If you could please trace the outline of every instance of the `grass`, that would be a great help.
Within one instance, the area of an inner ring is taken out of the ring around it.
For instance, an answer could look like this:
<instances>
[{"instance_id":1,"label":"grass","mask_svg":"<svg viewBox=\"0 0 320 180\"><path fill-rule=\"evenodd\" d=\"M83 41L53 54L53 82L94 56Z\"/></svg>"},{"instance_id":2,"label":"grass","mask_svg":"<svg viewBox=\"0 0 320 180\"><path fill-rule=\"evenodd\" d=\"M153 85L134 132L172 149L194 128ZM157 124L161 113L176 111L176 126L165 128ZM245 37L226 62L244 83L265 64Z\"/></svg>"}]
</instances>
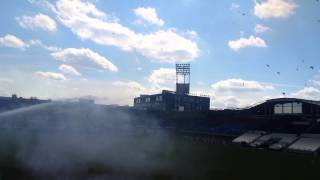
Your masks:
<instances>
[{"instance_id":1,"label":"grass","mask_svg":"<svg viewBox=\"0 0 320 180\"><path fill-rule=\"evenodd\" d=\"M99 177L102 179L267 179L271 180L282 179L320 179L320 164L319 157L304 155L291 154L282 152L249 149L235 145L211 144L190 141L182 137L163 134L151 134L143 132L139 132L129 137L125 136L118 139L112 136L113 142L107 146L97 150L97 157L83 158L83 153L78 153L78 146L71 146L66 153L72 152L66 159L67 161L77 159L76 165L83 167L73 172L56 171L55 173L45 172L40 173L21 162L18 157L21 152L22 148L37 146L37 132L28 131L16 131L2 130L0 133L0 179L45 179L59 179L62 177L69 177L69 179L87 179ZM83 142L89 147L95 143L101 144L101 142ZM90 139L94 139L98 134L90 134ZM23 151L27 156L34 152ZM105 151L106 155L101 155L100 150ZM48 151L48 156L53 152ZM111 140L110 137L106 141Z\"/></svg>"}]
</instances>

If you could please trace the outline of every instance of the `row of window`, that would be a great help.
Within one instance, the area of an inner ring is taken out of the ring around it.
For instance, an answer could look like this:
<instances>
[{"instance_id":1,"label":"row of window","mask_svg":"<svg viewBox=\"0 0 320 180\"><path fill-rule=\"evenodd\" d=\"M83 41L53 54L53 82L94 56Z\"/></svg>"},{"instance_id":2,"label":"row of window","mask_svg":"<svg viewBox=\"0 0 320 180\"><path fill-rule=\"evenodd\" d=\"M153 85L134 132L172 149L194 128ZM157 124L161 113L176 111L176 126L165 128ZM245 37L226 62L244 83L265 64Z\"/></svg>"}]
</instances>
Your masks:
<instances>
[{"instance_id":1,"label":"row of window","mask_svg":"<svg viewBox=\"0 0 320 180\"><path fill-rule=\"evenodd\" d=\"M163 99L164 98L160 95L158 96L156 96L156 100L157 102L161 102ZM146 97L144 100L144 102L149 103L151 102L151 97ZM137 98L136 101L136 103L142 103L143 98L142 100L142 98Z\"/></svg>"},{"instance_id":2,"label":"row of window","mask_svg":"<svg viewBox=\"0 0 320 180\"><path fill-rule=\"evenodd\" d=\"M276 104L274 107L274 114L301 114L302 112L302 103L299 103L296 102L292 103L288 103L280 104Z\"/></svg>"}]
</instances>

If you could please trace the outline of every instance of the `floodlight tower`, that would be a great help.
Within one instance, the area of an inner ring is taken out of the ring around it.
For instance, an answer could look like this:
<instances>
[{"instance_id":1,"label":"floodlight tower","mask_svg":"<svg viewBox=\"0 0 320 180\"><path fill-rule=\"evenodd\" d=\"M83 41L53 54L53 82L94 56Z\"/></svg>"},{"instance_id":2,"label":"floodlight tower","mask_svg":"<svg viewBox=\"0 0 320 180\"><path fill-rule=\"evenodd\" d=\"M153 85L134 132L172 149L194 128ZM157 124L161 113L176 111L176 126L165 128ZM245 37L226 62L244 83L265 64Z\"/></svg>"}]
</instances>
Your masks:
<instances>
[{"instance_id":1,"label":"floodlight tower","mask_svg":"<svg viewBox=\"0 0 320 180\"><path fill-rule=\"evenodd\" d=\"M181 95L188 94L189 94L190 88L190 64L176 64L176 93Z\"/></svg>"}]
</instances>

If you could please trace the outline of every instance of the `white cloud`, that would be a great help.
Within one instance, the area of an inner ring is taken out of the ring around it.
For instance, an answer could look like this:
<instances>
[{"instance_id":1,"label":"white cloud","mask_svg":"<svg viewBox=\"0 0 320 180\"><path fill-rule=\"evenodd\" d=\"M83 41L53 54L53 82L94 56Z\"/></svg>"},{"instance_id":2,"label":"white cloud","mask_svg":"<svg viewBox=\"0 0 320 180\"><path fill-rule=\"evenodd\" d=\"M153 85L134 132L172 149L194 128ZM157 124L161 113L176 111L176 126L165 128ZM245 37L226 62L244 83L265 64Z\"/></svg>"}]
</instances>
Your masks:
<instances>
[{"instance_id":1,"label":"white cloud","mask_svg":"<svg viewBox=\"0 0 320 180\"><path fill-rule=\"evenodd\" d=\"M256 81L251 81L240 79L229 79L225 80L219 81L211 85L212 89L216 91L225 92L226 92L230 91L240 93L245 91L245 92L249 91L253 92L254 91L262 91L267 90L274 89L274 87L270 85L263 84Z\"/></svg>"},{"instance_id":2,"label":"white cloud","mask_svg":"<svg viewBox=\"0 0 320 180\"><path fill-rule=\"evenodd\" d=\"M198 56L198 50L197 45L193 42L177 34L174 30L170 30L164 31L160 30L152 34L144 35L140 37L140 43L135 46L141 54L147 57L155 58L164 62L170 63L181 62L187 62L194 59Z\"/></svg>"},{"instance_id":3,"label":"white cloud","mask_svg":"<svg viewBox=\"0 0 320 180\"><path fill-rule=\"evenodd\" d=\"M60 51L55 52L51 53L51 56L57 60L63 61L63 62L71 64L74 64L86 66L91 66L100 68L113 72L117 72L118 68L107 59L99 54L90 50L91 49L83 48L78 49L74 48L67 48Z\"/></svg>"},{"instance_id":4,"label":"white cloud","mask_svg":"<svg viewBox=\"0 0 320 180\"><path fill-rule=\"evenodd\" d=\"M270 27L261 25L262 24L256 24L254 29L256 33L258 33L271 32L272 30Z\"/></svg>"},{"instance_id":5,"label":"white cloud","mask_svg":"<svg viewBox=\"0 0 320 180\"><path fill-rule=\"evenodd\" d=\"M314 100L320 100L320 90L314 87L306 87L296 92L292 93L292 96L299 98Z\"/></svg>"},{"instance_id":6,"label":"white cloud","mask_svg":"<svg viewBox=\"0 0 320 180\"><path fill-rule=\"evenodd\" d=\"M320 70L316 73L318 74L315 74L311 80L308 81L311 82L313 85L320 86Z\"/></svg>"},{"instance_id":7,"label":"white cloud","mask_svg":"<svg viewBox=\"0 0 320 180\"><path fill-rule=\"evenodd\" d=\"M232 11L236 10L240 8L240 5L236 3L232 3L230 9Z\"/></svg>"},{"instance_id":8,"label":"white cloud","mask_svg":"<svg viewBox=\"0 0 320 180\"><path fill-rule=\"evenodd\" d=\"M130 80L128 81L118 81L110 82L112 83L108 86L112 89L115 89L119 92L115 93L118 95L113 95L110 99L117 104L126 104L133 105L133 101L134 97L137 97L142 94L148 94L152 93L151 91L143 86L139 83L135 81Z\"/></svg>"},{"instance_id":9,"label":"white cloud","mask_svg":"<svg viewBox=\"0 0 320 180\"><path fill-rule=\"evenodd\" d=\"M116 21L106 18L106 14L98 10L94 5L89 2L76 1L62 0L58 0L55 5L50 7L57 16L57 18L62 24L71 29L71 31L83 40L90 40L98 44L118 47L125 51L135 51L150 59L162 62L168 62L172 63L177 62L184 62L191 61L198 57L199 50L195 42L180 35L174 29L162 30L147 34L137 33L127 27L120 24Z\"/></svg>"},{"instance_id":10,"label":"white cloud","mask_svg":"<svg viewBox=\"0 0 320 180\"><path fill-rule=\"evenodd\" d=\"M53 19L46 15L40 13L32 17L31 16L27 16L17 17L16 19L21 27L28 29L32 29L40 28L46 31L50 32L54 32L57 30L57 26L55 21Z\"/></svg>"},{"instance_id":11,"label":"white cloud","mask_svg":"<svg viewBox=\"0 0 320 180\"><path fill-rule=\"evenodd\" d=\"M309 81L316 85L320 86L320 80L314 79L315 80L311 80Z\"/></svg>"},{"instance_id":12,"label":"white cloud","mask_svg":"<svg viewBox=\"0 0 320 180\"><path fill-rule=\"evenodd\" d=\"M38 46L45 49L46 50L54 52L57 51L61 51L61 48L60 48L53 46L49 46L45 44L40 40L30 40L29 42L28 40L28 45L33 46Z\"/></svg>"},{"instance_id":13,"label":"white cloud","mask_svg":"<svg viewBox=\"0 0 320 180\"><path fill-rule=\"evenodd\" d=\"M34 73L37 77L40 77L45 79L60 80L66 80L65 76L63 74L51 72L46 72L38 71Z\"/></svg>"},{"instance_id":14,"label":"white cloud","mask_svg":"<svg viewBox=\"0 0 320 180\"><path fill-rule=\"evenodd\" d=\"M5 35L4 37L0 37L0 45L3 46L14 48L18 48L24 50L24 49L29 47L29 45L17 37L13 35L9 34Z\"/></svg>"},{"instance_id":15,"label":"white cloud","mask_svg":"<svg viewBox=\"0 0 320 180\"><path fill-rule=\"evenodd\" d=\"M274 96L275 92L274 93L275 88L274 86L256 81L252 81L240 79L227 79L216 82L211 85L211 90L210 94L211 100L211 106L214 108L243 108L255 104L264 100L262 97L270 96Z\"/></svg>"},{"instance_id":16,"label":"white cloud","mask_svg":"<svg viewBox=\"0 0 320 180\"><path fill-rule=\"evenodd\" d=\"M0 71L0 77L5 78L9 78L15 83L7 83L0 81L0 94L7 95L14 93L18 94L20 96L27 97L36 96L39 98L46 99L48 98L56 100L57 99L63 99L85 97L91 97L96 100L97 103L109 104L132 105L133 103L133 98L145 93L147 94L152 93L136 81L129 80L125 81L113 81L89 79L77 78L71 77L66 80L60 80L63 75L57 80L52 80L46 72L36 74L32 72L26 72L11 70ZM42 75L45 73L45 76Z\"/></svg>"},{"instance_id":17,"label":"white cloud","mask_svg":"<svg viewBox=\"0 0 320 180\"><path fill-rule=\"evenodd\" d=\"M243 31L241 31L239 32L241 37L243 37L245 34L245 32Z\"/></svg>"},{"instance_id":18,"label":"white cloud","mask_svg":"<svg viewBox=\"0 0 320 180\"><path fill-rule=\"evenodd\" d=\"M81 73L80 73L73 67L69 65L63 64L59 66L59 70L66 74L77 76L81 76Z\"/></svg>"},{"instance_id":19,"label":"white cloud","mask_svg":"<svg viewBox=\"0 0 320 180\"><path fill-rule=\"evenodd\" d=\"M147 89L142 86L142 85L135 81L114 81L116 82L112 82L112 86L113 85L120 87L123 87L125 90L127 87L132 90L133 89L137 91L142 92L146 90Z\"/></svg>"},{"instance_id":20,"label":"white cloud","mask_svg":"<svg viewBox=\"0 0 320 180\"><path fill-rule=\"evenodd\" d=\"M0 77L0 84L5 83L14 83L14 81L10 78L4 78Z\"/></svg>"},{"instance_id":21,"label":"white cloud","mask_svg":"<svg viewBox=\"0 0 320 180\"><path fill-rule=\"evenodd\" d=\"M317 86L320 86L320 82L319 77L315 77L317 78L315 79L310 80L308 81Z\"/></svg>"},{"instance_id":22,"label":"white cloud","mask_svg":"<svg viewBox=\"0 0 320 180\"><path fill-rule=\"evenodd\" d=\"M141 18L150 23L153 24L160 26L162 26L164 25L164 21L162 19L158 18L158 16L155 8L147 7L140 7L135 9L134 8L134 13Z\"/></svg>"},{"instance_id":23,"label":"white cloud","mask_svg":"<svg viewBox=\"0 0 320 180\"><path fill-rule=\"evenodd\" d=\"M183 34L190 39L197 39L198 37L198 36L197 32L192 30L189 30L183 33Z\"/></svg>"},{"instance_id":24,"label":"white cloud","mask_svg":"<svg viewBox=\"0 0 320 180\"><path fill-rule=\"evenodd\" d=\"M24 50L32 46L36 46L40 47L49 51L57 51L61 50L60 48L53 46L49 46L45 44L40 40L30 40L26 42L25 42L19 38L13 35L9 34L8 34L3 37L0 37L0 46L4 46L8 47L17 48Z\"/></svg>"},{"instance_id":25,"label":"white cloud","mask_svg":"<svg viewBox=\"0 0 320 180\"><path fill-rule=\"evenodd\" d=\"M234 50L237 51L242 48L249 47L256 47L263 48L267 47L267 45L265 41L259 37L251 36L248 38L241 38L237 40L233 40L228 42L229 47Z\"/></svg>"},{"instance_id":26,"label":"white cloud","mask_svg":"<svg viewBox=\"0 0 320 180\"><path fill-rule=\"evenodd\" d=\"M163 84L167 82L174 85L173 80L156 80L161 85L160 89L153 86L153 80L149 84L143 85L138 82L132 80L120 81L112 81L77 78L70 76L67 81L60 80L52 82L52 78L48 78L46 74L44 77L43 73L48 74L46 71L35 76L27 72L7 70L2 70L0 73L0 77L7 79L15 83L8 83L0 81L0 93L3 92L7 94L17 93L18 95L27 97L34 96L41 98L46 98L57 99L83 97L89 96L95 99L97 102L105 104L119 104L124 105L133 104L133 98L138 96L141 94L151 94L161 92ZM211 108L233 108L238 107L242 108L256 103L261 102L267 98L276 97L280 94L279 91L267 84L259 82L243 80L244 82L249 84L249 88L240 89L243 84L235 83L224 83L218 82L213 84L227 84L222 87L219 85L219 88L203 89L195 91L198 94L206 94L211 96ZM226 90L229 86L230 90ZM44 78L38 78L38 76L42 77ZM231 81L227 79L226 82ZM154 73L152 72L149 77ZM168 76L171 77L172 74Z\"/></svg>"},{"instance_id":27,"label":"white cloud","mask_svg":"<svg viewBox=\"0 0 320 180\"><path fill-rule=\"evenodd\" d=\"M240 99L234 96L219 96L221 97L214 96L210 96L211 100L211 105L213 108L224 109L228 109L244 107L247 105L242 102L244 100L238 100Z\"/></svg>"},{"instance_id":28,"label":"white cloud","mask_svg":"<svg viewBox=\"0 0 320 180\"><path fill-rule=\"evenodd\" d=\"M260 3L258 2L255 3L254 12L254 14L258 17L262 19L273 18L286 18L293 14L295 9L298 6L291 0L267 0L265 1Z\"/></svg>"},{"instance_id":29,"label":"white cloud","mask_svg":"<svg viewBox=\"0 0 320 180\"><path fill-rule=\"evenodd\" d=\"M283 97L282 93L284 88L296 88L299 86L290 85L286 84L268 83L256 81L245 80L237 78L239 79L229 79L223 80L216 82L211 85L211 89L208 89L207 91L211 98L211 108L242 108L251 107L258 104L262 103L266 100L274 98L278 98ZM291 94L286 94L286 96L290 97L294 96Z\"/></svg>"},{"instance_id":30,"label":"white cloud","mask_svg":"<svg viewBox=\"0 0 320 180\"><path fill-rule=\"evenodd\" d=\"M172 88L169 88L173 86L175 82L175 78L176 74L175 69L171 68L159 68L161 69L153 70L152 72L147 78L149 82L150 82L152 86L158 89L165 88L173 89Z\"/></svg>"},{"instance_id":31,"label":"white cloud","mask_svg":"<svg viewBox=\"0 0 320 180\"><path fill-rule=\"evenodd\" d=\"M206 83L202 81L198 81L196 82L198 86L204 86L205 84Z\"/></svg>"}]
</instances>

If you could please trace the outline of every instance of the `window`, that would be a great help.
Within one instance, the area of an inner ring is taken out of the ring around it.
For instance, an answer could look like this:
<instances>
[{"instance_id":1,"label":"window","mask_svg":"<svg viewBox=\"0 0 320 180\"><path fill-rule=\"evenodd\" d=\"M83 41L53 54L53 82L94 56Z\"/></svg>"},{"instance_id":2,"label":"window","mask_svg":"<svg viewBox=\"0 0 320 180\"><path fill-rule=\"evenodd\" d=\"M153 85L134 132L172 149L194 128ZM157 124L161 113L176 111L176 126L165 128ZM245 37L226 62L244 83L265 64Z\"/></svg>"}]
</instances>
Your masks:
<instances>
[{"instance_id":1,"label":"window","mask_svg":"<svg viewBox=\"0 0 320 180\"><path fill-rule=\"evenodd\" d=\"M282 114L282 104L276 104L274 107L274 114Z\"/></svg>"},{"instance_id":2,"label":"window","mask_svg":"<svg viewBox=\"0 0 320 180\"><path fill-rule=\"evenodd\" d=\"M284 104L283 105L283 113L286 114L291 114L292 112L292 103L286 103Z\"/></svg>"},{"instance_id":3,"label":"window","mask_svg":"<svg viewBox=\"0 0 320 180\"><path fill-rule=\"evenodd\" d=\"M136 101L136 103L140 103L141 101L139 97Z\"/></svg>"},{"instance_id":4,"label":"window","mask_svg":"<svg viewBox=\"0 0 320 180\"><path fill-rule=\"evenodd\" d=\"M302 103L298 103L296 102L292 104L293 106L293 111L291 111L295 114L301 114L302 112Z\"/></svg>"},{"instance_id":5,"label":"window","mask_svg":"<svg viewBox=\"0 0 320 180\"><path fill-rule=\"evenodd\" d=\"M162 101L162 96L160 95L161 96L156 96L156 101Z\"/></svg>"},{"instance_id":6,"label":"window","mask_svg":"<svg viewBox=\"0 0 320 180\"><path fill-rule=\"evenodd\" d=\"M145 102L151 102L151 98L149 97L148 96L145 100Z\"/></svg>"},{"instance_id":7,"label":"window","mask_svg":"<svg viewBox=\"0 0 320 180\"><path fill-rule=\"evenodd\" d=\"M302 112L302 103L295 102L293 103L288 103L280 104L276 104L274 107L274 114L301 114Z\"/></svg>"}]
</instances>

